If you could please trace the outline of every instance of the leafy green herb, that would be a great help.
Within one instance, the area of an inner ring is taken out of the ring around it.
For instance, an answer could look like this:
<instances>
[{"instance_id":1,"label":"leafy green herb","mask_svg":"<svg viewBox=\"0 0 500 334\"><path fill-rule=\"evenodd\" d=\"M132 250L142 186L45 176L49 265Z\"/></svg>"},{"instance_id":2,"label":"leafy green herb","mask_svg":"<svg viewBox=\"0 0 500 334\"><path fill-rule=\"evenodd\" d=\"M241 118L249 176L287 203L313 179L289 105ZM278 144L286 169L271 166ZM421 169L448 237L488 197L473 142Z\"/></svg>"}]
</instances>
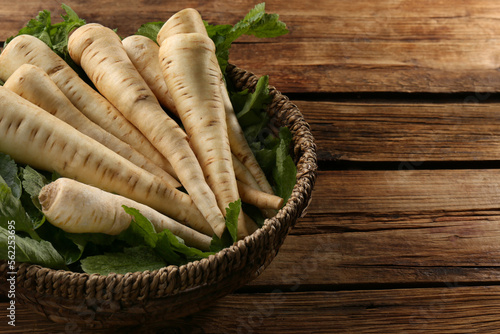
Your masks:
<instances>
[{"instance_id":1,"label":"leafy green herb","mask_svg":"<svg viewBox=\"0 0 500 334\"><path fill-rule=\"evenodd\" d=\"M270 119L266 112L267 105L271 102L271 98L268 87L269 83L269 79L268 76L261 76L258 80L254 92L250 92L246 90L239 92L230 92L230 98L239 122L244 131L245 136L248 142L251 143L262 140L264 134L269 134L267 127Z\"/></svg>"},{"instance_id":2,"label":"leafy green herb","mask_svg":"<svg viewBox=\"0 0 500 334\"><path fill-rule=\"evenodd\" d=\"M23 188L27 193L33 197L38 197L42 187L49 183L45 176L38 172L30 166L26 166L21 172L23 180L22 182Z\"/></svg>"},{"instance_id":3,"label":"leafy green herb","mask_svg":"<svg viewBox=\"0 0 500 334\"><path fill-rule=\"evenodd\" d=\"M7 229L8 222L12 220L15 221L16 227L16 232L24 232L29 234L34 240L40 240L40 238L35 231L35 227L30 217L24 208L21 201L22 191L18 188L21 182L17 176L18 170L17 164L7 155L0 153L0 226ZM8 179L9 183L6 182L4 178ZM11 185L14 189L14 192L11 187Z\"/></svg>"},{"instance_id":4,"label":"leafy green herb","mask_svg":"<svg viewBox=\"0 0 500 334\"><path fill-rule=\"evenodd\" d=\"M237 229L238 231L238 218L241 208L241 200L238 199L237 201L230 203L229 204L228 208L226 208L226 216L225 220L226 224L226 227L230 234L232 238L232 241L235 242L238 240Z\"/></svg>"},{"instance_id":5,"label":"leafy green herb","mask_svg":"<svg viewBox=\"0 0 500 334\"><path fill-rule=\"evenodd\" d=\"M286 201L287 201L291 194L296 181L296 167L289 153L292 140L292 135L289 129L285 127L281 127L279 134L279 144L276 149L276 164L273 173L273 178L275 182L275 193Z\"/></svg>"},{"instance_id":6,"label":"leafy green herb","mask_svg":"<svg viewBox=\"0 0 500 334\"><path fill-rule=\"evenodd\" d=\"M18 199L20 198L22 190L21 181L18 176L18 170L17 165L14 160L10 158L7 154L0 153L0 174L9 188L10 188L14 197Z\"/></svg>"},{"instance_id":7,"label":"leafy green herb","mask_svg":"<svg viewBox=\"0 0 500 334\"><path fill-rule=\"evenodd\" d=\"M286 28L286 24L279 20L279 14L270 14L265 12L265 3L260 3L255 6L245 17L234 25L212 25L205 21L204 22L208 35L214 42L216 47L216 54L223 74L225 71L229 58L229 49L234 41L243 35L251 35L260 38L264 38L277 37L288 33L288 29ZM141 25L136 34L148 37L157 43L157 35L165 22L160 22L149 22Z\"/></svg>"},{"instance_id":8,"label":"leafy green herb","mask_svg":"<svg viewBox=\"0 0 500 334\"><path fill-rule=\"evenodd\" d=\"M214 253L210 252L204 252L196 248L187 246L182 239L176 236L170 231L166 229L158 234L158 240L156 250L161 254L166 254L172 251L177 254L180 254L181 256L180 262L167 262L170 264L185 264L189 262L199 260L207 257Z\"/></svg>"},{"instance_id":9,"label":"leafy green herb","mask_svg":"<svg viewBox=\"0 0 500 334\"><path fill-rule=\"evenodd\" d=\"M90 256L81 260L82 269L87 273L97 273L102 275L106 275L113 273L124 274L128 272L140 272L148 270L153 271L165 267L166 263L161 257L157 255L155 251L146 246L137 246L137 247L124 248L123 252L106 253L101 255Z\"/></svg>"},{"instance_id":10,"label":"leafy green herb","mask_svg":"<svg viewBox=\"0 0 500 334\"><path fill-rule=\"evenodd\" d=\"M28 237L23 237L15 233L15 258L17 262L23 262L37 264L50 268L59 269L65 268L65 260L55 249L50 242L43 240L38 240ZM10 234L8 229L0 226L0 259L7 260L8 259L8 238ZM17 221L16 223L16 230L17 228Z\"/></svg>"},{"instance_id":11,"label":"leafy green herb","mask_svg":"<svg viewBox=\"0 0 500 334\"><path fill-rule=\"evenodd\" d=\"M195 248L185 245L183 240L174 235L168 230L164 230L159 233L156 232L153 224L136 209L124 206L125 211L133 217L130 226L117 237L132 246L139 246L144 245L153 249L169 264L181 265L194 260L198 260L207 257L213 253L209 252L203 252Z\"/></svg>"},{"instance_id":12,"label":"leafy green herb","mask_svg":"<svg viewBox=\"0 0 500 334\"><path fill-rule=\"evenodd\" d=\"M264 38L277 37L289 33L285 23L281 22L278 14L269 14L265 12L265 3L260 3L255 6L244 18L233 26L227 25L211 25L205 22L207 32L214 42L216 47L216 54L223 74L225 71L229 58L229 50L232 43L242 35L252 35L258 38Z\"/></svg>"},{"instance_id":13,"label":"leafy green herb","mask_svg":"<svg viewBox=\"0 0 500 334\"><path fill-rule=\"evenodd\" d=\"M66 13L66 15L61 15L63 21L58 23L52 24L51 12L47 10L40 11L36 17L28 21L27 25L20 30L17 35L8 38L4 44L4 48L15 36L26 34L27 35L31 35L40 39L62 58L74 69L83 76L83 72L80 67L75 64L69 55L67 47L68 43L69 34L75 29L86 24L86 21L78 17L78 15L68 6L62 3L62 7Z\"/></svg>"},{"instance_id":14,"label":"leafy green herb","mask_svg":"<svg viewBox=\"0 0 500 334\"><path fill-rule=\"evenodd\" d=\"M85 243L79 243L74 240L68 236L69 234L61 229L51 224L45 224L37 230L38 233L42 239L51 243L52 245L64 259L66 264L69 265L74 263L78 261L81 257L85 248Z\"/></svg>"},{"instance_id":15,"label":"leafy green herb","mask_svg":"<svg viewBox=\"0 0 500 334\"><path fill-rule=\"evenodd\" d=\"M136 33L137 35L141 35L149 38L155 42L157 43L157 36L165 21L158 21L154 22L149 22L142 24L139 28Z\"/></svg>"},{"instance_id":16,"label":"leafy green herb","mask_svg":"<svg viewBox=\"0 0 500 334\"><path fill-rule=\"evenodd\" d=\"M34 228L36 229L42 225L45 221L45 217L44 217L40 203L38 199L38 196L43 186L49 183L49 182L45 176L29 166L23 167L25 168L20 168L21 172L20 173L22 180L23 193L21 199L23 206L31 218Z\"/></svg>"},{"instance_id":17,"label":"leafy green herb","mask_svg":"<svg viewBox=\"0 0 500 334\"><path fill-rule=\"evenodd\" d=\"M237 231L238 227L238 217L240 212L242 208L242 203L240 199L228 204L228 206L226 209L226 215L225 222L226 228L225 230L220 238L214 234L211 241L210 250L213 252L217 252L234 244L238 239Z\"/></svg>"}]
</instances>

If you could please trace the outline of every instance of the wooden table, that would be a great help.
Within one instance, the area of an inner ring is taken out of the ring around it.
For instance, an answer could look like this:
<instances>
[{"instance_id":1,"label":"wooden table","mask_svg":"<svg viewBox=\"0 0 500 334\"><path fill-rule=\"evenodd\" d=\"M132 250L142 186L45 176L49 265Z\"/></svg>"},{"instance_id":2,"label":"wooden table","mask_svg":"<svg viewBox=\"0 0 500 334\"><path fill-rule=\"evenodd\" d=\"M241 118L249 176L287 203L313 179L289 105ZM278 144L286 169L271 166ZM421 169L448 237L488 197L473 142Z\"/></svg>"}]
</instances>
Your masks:
<instances>
[{"instance_id":1,"label":"wooden table","mask_svg":"<svg viewBox=\"0 0 500 334\"><path fill-rule=\"evenodd\" d=\"M211 308L177 321L142 328L142 332L239 333L493 333L500 329L500 116L500 4L497 0L455 1L362 0L354 1L330 0L267 1L267 11L279 14L290 30L289 35L269 40L241 39L231 50L231 62L259 75L270 74L270 82L297 104L310 124L317 143L320 169L308 214L299 221L286 240L277 257L258 279L219 301ZM234 23L258 2L250 1L123 1L93 0L84 2L68 0L67 4L89 22L98 22L117 29L122 36L133 34L142 22L166 20L172 13L185 7L195 7L211 23ZM55 14L62 13L57 1L26 0L15 2L2 0L0 8L0 41L12 35L41 9L49 9ZM6 326L5 315L0 316L0 333L60 333L66 331L64 325L53 324L25 309L17 309L16 328ZM6 310L8 299L2 298L0 305L0 314ZM139 332L138 327L121 332Z\"/></svg>"}]
</instances>

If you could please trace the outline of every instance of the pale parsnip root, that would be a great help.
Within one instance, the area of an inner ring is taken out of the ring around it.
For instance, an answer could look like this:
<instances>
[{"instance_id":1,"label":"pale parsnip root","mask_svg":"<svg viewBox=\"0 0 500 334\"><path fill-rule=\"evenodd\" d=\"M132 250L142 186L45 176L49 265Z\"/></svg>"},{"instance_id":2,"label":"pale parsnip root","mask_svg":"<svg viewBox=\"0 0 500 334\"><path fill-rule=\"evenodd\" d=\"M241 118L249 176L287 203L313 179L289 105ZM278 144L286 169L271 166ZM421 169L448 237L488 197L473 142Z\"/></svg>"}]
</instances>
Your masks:
<instances>
[{"instance_id":1,"label":"pale parsnip root","mask_svg":"<svg viewBox=\"0 0 500 334\"><path fill-rule=\"evenodd\" d=\"M174 35L164 40L160 46L160 62L167 86L195 153L205 174L206 179L216 197L220 209L225 210L229 205L240 198L236 181L227 131L224 106L221 96L220 85L222 79L215 53L215 47L213 41L205 35L195 33ZM248 233L245 228L243 212L241 211L238 226L239 238L245 237Z\"/></svg>"},{"instance_id":2,"label":"pale parsnip root","mask_svg":"<svg viewBox=\"0 0 500 334\"><path fill-rule=\"evenodd\" d=\"M160 30L157 36L157 42L160 46L168 37L178 34L194 33L207 34L206 29L200 14L196 9L192 8L184 8L171 16L164 24Z\"/></svg>"},{"instance_id":3,"label":"pale parsnip root","mask_svg":"<svg viewBox=\"0 0 500 334\"><path fill-rule=\"evenodd\" d=\"M173 177L154 163L148 158L135 150L128 144L122 141L93 122L80 112L71 102L50 78L47 73L35 65L27 64L23 64L11 75L3 86L38 106L60 119L69 124L79 131L85 134L99 142L138 166L161 178L173 187L180 187L180 183Z\"/></svg>"},{"instance_id":4,"label":"pale parsnip root","mask_svg":"<svg viewBox=\"0 0 500 334\"><path fill-rule=\"evenodd\" d=\"M140 131L136 128L110 103L79 77L77 73L60 57L42 41L32 35L20 35L11 40L0 55L0 79L5 82L16 69L22 65L28 63L40 67L47 73L60 89L77 108L92 121L128 144L175 177L175 173L167 159L161 155Z\"/></svg>"},{"instance_id":5,"label":"pale parsnip root","mask_svg":"<svg viewBox=\"0 0 500 334\"><path fill-rule=\"evenodd\" d=\"M260 209L268 209L279 210L282 206L284 202L283 198L278 196L266 193L256 189L240 181L237 181L239 191L242 201L255 206Z\"/></svg>"},{"instance_id":6,"label":"pale parsnip root","mask_svg":"<svg viewBox=\"0 0 500 334\"><path fill-rule=\"evenodd\" d=\"M86 24L73 32L69 39L68 48L70 55L74 61L82 67L99 91L139 129L147 136L150 141L171 163L179 180L190 195L195 204L213 228L214 233L220 237L225 229L225 221L222 212L217 205L215 196L205 180L203 172L197 159L191 148L185 133L180 128L177 123L164 112L156 98L129 58L118 35L110 29L98 24Z\"/></svg>"},{"instance_id":7,"label":"pale parsnip root","mask_svg":"<svg viewBox=\"0 0 500 334\"><path fill-rule=\"evenodd\" d=\"M153 92L161 104L177 116L178 115L176 108L162 74L159 59L159 46L149 38L141 35L133 35L125 38L122 42L125 49L129 57L136 68ZM232 160L236 176L236 178L256 189L261 189L254 177L242 163L233 155ZM172 17L182 19L184 17L176 14ZM265 216L271 216L275 214L268 211ZM267 192L263 194L269 195Z\"/></svg>"},{"instance_id":8,"label":"pale parsnip root","mask_svg":"<svg viewBox=\"0 0 500 334\"><path fill-rule=\"evenodd\" d=\"M123 46L132 62L145 81L151 89L162 106L166 108L175 115L178 116L175 105L168 91L161 69L158 56L159 50L159 46L149 38L141 35L131 35L122 40Z\"/></svg>"},{"instance_id":9,"label":"pale parsnip root","mask_svg":"<svg viewBox=\"0 0 500 334\"><path fill-rule=\"evenodd\" d=\"M278 196L272 194L274 193L263 192L257 182L253 176L243 164L239 161L237 157L233 155L233 165L235 172L236 177L238 182L244 185L238 185L240 196L244 202L248 202L249 198L262 196L266 198L267 197L272 196L270 197L281 198ZM277 212L275 209L264 208L258 207L265 217L269 218L275 216ZM252 195L247 194L244 192L251 192ZM257 201L252 201L255 203Z\"/></svg>"},{"instance_id":10,"label":"pale parsnip root","mask_svg":"<svg viewBox=\"0 0 500 334\"><path fill-rule=\"evenodd\" d=\"M221 91L226 113L226 120L228 131L228 136L233 154L244 164L257 181L259 189L270 194L274 194L273 190L250 148L239 123L230 100L225 84L221 81ZM190 8L186 8L174 14L167 20L158 33L157 40L160 45L169 37L177 34L196 33L204 34L208 36L201 15L196 9Z\"/></svg>"},{"instance_id":11,"label":"pale parsnip root","mask_svg":"<svg viewBox=\"0 0 500 334\"><path fill-rule=\"evenodd\" d=\"M117 235L129 227L132 217L124 211L123 205L136 209L153 224L157 233L167 229L184 240L187 245L208 251L212 238L196 231L172 219L145 205L125 197L107 192L95 187L67 178L60 178L42 187L39 198L43 213L50 223L70 233L102 233L112 235Z\"/></svg>"},{"instance_id":12,"label":"pale parsnip root","mask_svg":"<svg viewBox=\"0 0 500 334\"><path fill-rule=\"evenodd\" d=\"M16 162L28 164L34 168L56 172L63 176L74 179L129 198L149 206L184 224L188 225L205 234L212 235L210 227L204 218L194 206L190 196L170 186L159 178L140 168L76 129L4 87L0 87L0 99L2 106L0 110L0 151L12 157Z\"/></svg>"}]
</instances>

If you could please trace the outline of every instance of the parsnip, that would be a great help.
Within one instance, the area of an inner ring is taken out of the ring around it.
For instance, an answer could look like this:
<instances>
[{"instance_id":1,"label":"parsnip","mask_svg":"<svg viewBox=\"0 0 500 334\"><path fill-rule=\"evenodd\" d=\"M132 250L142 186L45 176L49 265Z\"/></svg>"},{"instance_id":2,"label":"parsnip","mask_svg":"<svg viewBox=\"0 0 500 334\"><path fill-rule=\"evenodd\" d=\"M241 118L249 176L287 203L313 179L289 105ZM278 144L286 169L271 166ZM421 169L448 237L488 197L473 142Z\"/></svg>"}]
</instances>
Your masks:
<instances>
[{"instance_id":1,"label":"parsnip","mask_svg":"<svg viewBox=\"0 0 500 334\"><path fill-rule=\"evenodd\" d=\"M4 87L0 87L0 99L1 103L0 114L0 151L11 156L17 163L24 163L39 169L56 172L63 176L74 179L129 198L149 206L184 224L188 225L204 234L212 235L211 229L188 195L170 186L159 178L140 168L76 129Z\"/></svg>"},{"instance_id":2,"label":"parsnip","mask_svg":"<svg viewBox=\"0 0 500 334\"><path fill-rule=\"evenodd\" d=\"M164 41L165 39L171 36L178 34L194 33L198 33L207 35L206 29L204 24L200 13L196 9L192 8L185 8L173 14L164 24L160 30L157 36L157 42L160 46Z\"/></svg>"},{"instance_id":3,"label":"parsnip","mask_svg":"<svg viewBox=\"0 0 500 334\"><path fill-rule=\"evenodd\" d=\"M240 196L244 202L257 206L265 217L269 218L276 215L276 210L281 208L283 201L280 197L268 192L263 192L257 182L253 176L243 164L233 155L233 165L238 183L238 188ZM258 206L258 200L252 199L253 198L259 198L257 197L270 198L275 198L271 201L274 201L276 209L271 209L263 207ZM281 205L276 203L281 203Z\"/></svg>"},{"instance_id":4,"label":"parsnip","mask_svg":"<svg viewBox=\"0 0 500 334\"><path fill-rule=\"evenodd\" d=\"M112 235L117 235L129 227L132 217L124 211L123 205L136 209L153 224L157 232L167 229L184 240L187 245L204 250L209 250L211 238L188 227L170 218L147 206L125 197L107 192L95 187L67 178L60 178L43 187L38 197L44 214L49 222L65 231L72 233L102 233Z\"/></svg>"},{"instance_id":5,"label":"parsnip","mask_svg":"<svg viewBox=\"0 0 500 334\"><path fill-rule=\"evenodd\" d=\"M161 69L158 56L159 50L159 46L149 38L141 35L131 35L122 40L123 46L133 64L153 92L160 103L175 115L178 116L175 105L168 91Z\"/></svg>"},{"instance_id":6,"label":"parsnip","mask_svg":"<svg viewBox=\"0 0 500 334\"><path fill-rule=\"evenodd\" d=\"M141 132L136 129L116 108L79 77L77 73L42 41L32 35L19 35L9 42L0 55L0 79L5 82L16 69L22 65L28 63L42 68L51 78L74 105L89 119L131 146L139 152L146 156L159 166L175 177L175 173L167 159L160 154Z\"/></svg>"},{"instance_id":7,"label":"parsnip","mask_svg":"<svg viewBox=\"0 0 500 334\"><path fill-rule=\"evenodd\" d=\"M122 43L129 57L136 68L153 92L161 104L176 115L179 116L176 109L175 104L169 92L162 74L159 59L159 46L149 38L139 35L132 35L123 39ZM265 198L272 198L273 195L257 190L260 188L253 176L243 164L232 154L232 160L235 172L236 178L256 189L250 189L244 185L238 186L240 195L244 201L249 202L254 205L260 205L258 199L261 195ZM273 197L274 203L273 208L280 201L278 196ZM269 210L263 210L268 217L272 215Z\"/></svg>"},{"instance_id":8,"label":"parsnip","mask_svg":"<svg viewBox=\"0 0 500 334\"><path fill-rule=\"evenodd\" d=\"M177 116L179 116L176 109L175 104L169 92L162 74L159 59L159 46L149 38L141 35L132 35L123 39L122 43L129 57L136 68L153 92L161 104ZM253 176L243 164L233 154L232 159L235 172L236 178L256 189L261 189ZM239 188L240 190L244 191L248 188ZM254 191L252 191L254 195L258 194ZM184 16L179 16L180 19ZM239 124L236 126L239 128ZM269 216L269 212L266 214ZM264 193L265 195L269 193Z\"/></svg>"},{"instance_id":9,"label":"parsnip","mask_svg":"<svg viewBox=\"0 0 500 334\"><path fill-rule=\"evenodd\" d=\"M215 234L221 236L225 228L225 221L222 211L217 205L216 197L206 182L202 169L191 148L185 133L179 128L178 124L165 113L153 93L133 65L124 49L119 37L113 30L98 24L88 24L75 30L69 39L68 48L70 55L74 61L82 67L99 91L139 129L150 141L171 163L179 180L190 195L193 201L211 225Z\"/></svg>"},{"instance_id":10,"label":"parsnip","mask_svg":"<svg viewBox=\"0 0 500 334\"><path fill-rule=\"evenodd\" d=\"M268 209L279 210L282 206L284 201L281 197L263 192L252 187L240 181L237 181L238 189L241 196L242 201L255 206L260 209Z\"/></svg>"},{"instance_id":11,"label":"parsnip","mask_svg":"<svg viewBox=\"0 0 500 334\"><path fill-rule=\"evenodd\" d=\"M235 113L225 85L221 80L221 92L226 114L226 120L228 131L228 136L232 152L247 168L254 177L261 190L270 194L274 193L272 188L251 150L245 137ZM177 34L196 33L203 34L208 36L201 15L196 9L190 8L186 8L171 16L165 23L160 30L157 36L157 40L160 45L169 37Z\"/></svg>"},{"instance_id":12,"label":"parsnip","mask_svg":"<svg viewBox=\"0 0 500 334\"><path fill-rule=\"evenodd\" d=\"M122 141L90 120L78 110L50 78L47 73L38 67L30 64L24 64L15 71L4 84L5 87L38 106L72 126L76 129L99 142L138 166L158 176L174 187L180 187L180 183L173 177L154 163L148 158L135 150L128 144Z\"/></svg>"},{"instance_id":13,"label":"parsnip","mask_svg":"<svg viewBox=\"0 0 500 334\"><path fill-rule=\"evenodd\" d=\"M225 112L220 89L221 77L215 53L215 47L213 41L205 35L193 33L174 35L164 40L160 47L160 62L167 86L195 153L199 160L208 183L215 194L219 207L223 210L232 202L238 200L239 196L228 137L225 116ZM244 222L244 217L241 211L238 227L239 236L243 236L247 234Z\"/></svg>"}]
</instances>

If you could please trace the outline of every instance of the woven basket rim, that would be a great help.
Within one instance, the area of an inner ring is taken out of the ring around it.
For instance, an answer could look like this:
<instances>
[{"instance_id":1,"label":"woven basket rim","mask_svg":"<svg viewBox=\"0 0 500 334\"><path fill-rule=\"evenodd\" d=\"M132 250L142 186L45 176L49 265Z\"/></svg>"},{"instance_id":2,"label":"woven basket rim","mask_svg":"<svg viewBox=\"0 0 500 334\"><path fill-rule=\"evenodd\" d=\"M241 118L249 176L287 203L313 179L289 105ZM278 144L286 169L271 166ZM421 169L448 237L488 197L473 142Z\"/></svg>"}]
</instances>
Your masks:
<instances>
[{"instance_id":1,"label":"woven basket rim","mask_svg":"<svg viewBox=\"0 0 500 334\"><path fill-rule=\"evenodd\" d=\"M296 106L273 86L268 86L274 99L269 109L279 113L283 110L282 114L294 118L280 121L286 123L290 121L295 149L296 164L298 172L292 195L275 216L265 220L263 226L250 235L232 245L206 258L188 263L180 266L170 265L157 270L122 274L113 273L106 275L84 273L47 268L36 264L22 263L16 263L18 272L27 278L48 285L58 282L62 285L76 284L81 287L80 295L77 291L72 298L90 298L105 299L138 300L146 298L157 298L195 289L221 281L229 276L232 271L244 267L249 260L245 255L248 249L262 240L271 238L279 232L286 236L299 215L303 215L309 203L317 172L316 147L309 126ZM115 291L125 287L133 287L141 292L124 296L108 295L106 291L102 296L86 294L92 290L89 286L101 289ZM254 87L257 77L251 72L242 69L230 63L227 71L236 77L240 76L251 83L245 86ZM300 130L296 129L297 122L301 123L297 127L306 134L305 143L298 143L295 134ZM7 270L6 261L0 261L0 273L6 274ZM269 259L263 267L267 266L276 254L271 254ZM48 294L47 289L40 288L42 294ZM159 287L165 285L162 292L158 294ZM278 248L284 240L278 240ZM307 160L301 159L307 155ZM291 110L292 115L286 114ZM242 262L237 263L240 257Z\"/></svg>"}]
</instances>

